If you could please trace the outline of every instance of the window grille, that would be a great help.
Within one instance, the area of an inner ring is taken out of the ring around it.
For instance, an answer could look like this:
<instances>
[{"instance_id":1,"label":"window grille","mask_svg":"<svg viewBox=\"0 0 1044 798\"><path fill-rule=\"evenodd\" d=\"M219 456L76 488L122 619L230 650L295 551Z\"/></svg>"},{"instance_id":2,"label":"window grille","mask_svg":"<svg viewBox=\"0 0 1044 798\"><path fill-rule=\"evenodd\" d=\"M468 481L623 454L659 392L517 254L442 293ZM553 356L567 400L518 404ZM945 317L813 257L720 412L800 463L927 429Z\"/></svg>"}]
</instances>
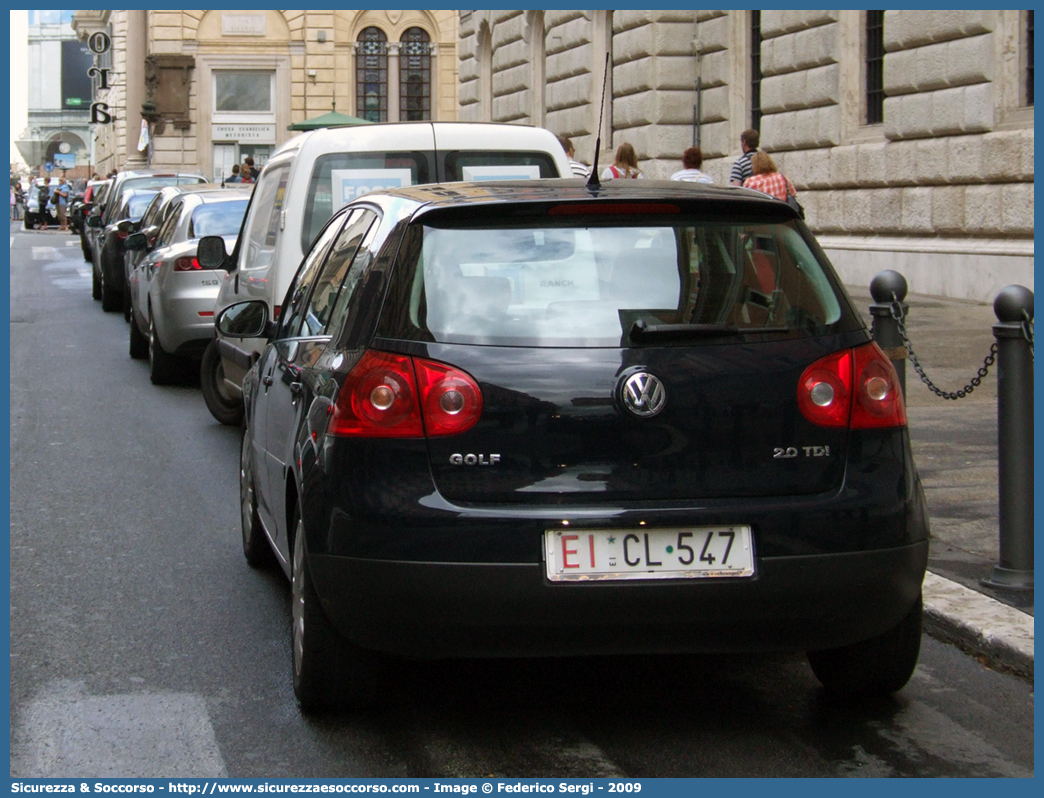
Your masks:
<instances>
[{"instance_id":1,"label":"window grille","mask_svg":"<svg viewBox=\"0 0 1044 798\"><path fill-rule=\"evenodd\" d=\"M356 115L372 122L386 122L388 118L388 51L387 38L383 31L375 27L368 27L361 32L358 42L356 68L357 75L356 80L357 111Z\"/></svg>"},{"instance_id":2,"label":"window grille","mask_svg":"<svg viewBox=\"0 0 1044 798\"><path fill-rule=\"evenodd\" d=\"M866 125L883 123L884 97L883 71L884 53L884 10L873 11L867 10L866 15Z\"/></svg>"},{"instance_id":3,"label":"window grille","mask_svg":"<svg viewBox=\"0 0 1044 798\"><path fill-rule=\"evenodd\" d=\"M422 29L414 27L407 30L403 35L400 45L400 121L426 121L431 119L431 55L432 47L428 33Z\"/></svg>"},{"instance_id":4,"label":"window grille","mask_svg":"<svg viewBox=\"0 0 1044 798\"><path fill-rule=\"evenodd\" d=\"M761 83L762 79L761 64L761 49L760 10L751 11L751 128L760 132L760 123L762 115L761 104Z\"/></svg>"},{"instance_id":5,"label":"window grille","mask_svg":"<svg viewBox=\"0 0 1044 798\"><path fill-rule=\"evenodd\" d=\"M1026 105L1030 106L1034 106L1034 11L1030 9L1027 13L1026 61L1027 65L1026 78Z\"/></svg>"}]
</instances>

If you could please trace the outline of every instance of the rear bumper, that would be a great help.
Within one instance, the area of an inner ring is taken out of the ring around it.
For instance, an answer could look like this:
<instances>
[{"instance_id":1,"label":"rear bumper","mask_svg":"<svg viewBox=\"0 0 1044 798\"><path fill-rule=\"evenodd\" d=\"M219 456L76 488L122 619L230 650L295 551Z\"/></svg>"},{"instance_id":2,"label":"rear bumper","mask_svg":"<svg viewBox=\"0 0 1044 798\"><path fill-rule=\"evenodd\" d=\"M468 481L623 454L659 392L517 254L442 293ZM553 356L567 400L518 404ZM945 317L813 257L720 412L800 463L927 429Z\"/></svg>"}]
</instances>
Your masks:
<instances>
[{"instance_id":1,"label":"rear bumper","mask_svg":"<svg viewBox=\"0 0 1044 798\"><path fill-rule=\"evenodd\" d=\"M602 654L803 650L834 647L866 639L895 626L919 596L927 562L928 542L923 541L900 547L871 551L757 559L753 578L569 584L547 582L541 563L501 564L417 563L311 554L309 559L315 584L327 614L340 632L366 648L421 657L488 656L546 656Z\"/></svg>"}]
</instances>

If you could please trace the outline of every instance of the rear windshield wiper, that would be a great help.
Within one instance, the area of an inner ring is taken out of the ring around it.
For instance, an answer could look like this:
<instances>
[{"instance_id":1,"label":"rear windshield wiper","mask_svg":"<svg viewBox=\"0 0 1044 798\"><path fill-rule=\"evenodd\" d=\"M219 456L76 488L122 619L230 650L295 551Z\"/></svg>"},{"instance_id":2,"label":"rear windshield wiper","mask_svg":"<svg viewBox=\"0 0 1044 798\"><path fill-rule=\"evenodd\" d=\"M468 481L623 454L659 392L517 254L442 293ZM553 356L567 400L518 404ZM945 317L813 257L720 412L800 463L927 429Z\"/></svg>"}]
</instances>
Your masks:
<instances>
[{"instance_id":1,"label":"rear windshield wiper","mask_svg":"<svg viewBox=\"0 0 1044 798\"><path fill-rule=\"evenodd\" d=\"M684 340L700 338L746 334L755 334L789 332L791 328L785 327L738 327L732 324L672 324L648 325L644 319L637 319L632 325L629 332L630 339L635 342L654 340Z\"/></svg>"}]
</instances>

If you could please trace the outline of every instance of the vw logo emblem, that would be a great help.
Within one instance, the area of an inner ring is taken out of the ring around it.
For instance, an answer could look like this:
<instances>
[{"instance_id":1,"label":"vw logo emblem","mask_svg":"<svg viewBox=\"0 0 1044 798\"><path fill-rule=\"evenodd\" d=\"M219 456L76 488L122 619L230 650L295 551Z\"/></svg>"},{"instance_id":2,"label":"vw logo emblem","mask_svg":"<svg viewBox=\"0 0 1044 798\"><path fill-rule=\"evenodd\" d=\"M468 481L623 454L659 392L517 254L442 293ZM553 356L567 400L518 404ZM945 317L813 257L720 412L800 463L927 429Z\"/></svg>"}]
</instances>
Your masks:
<instances>
[{"instance_id":1,"label":"vw logo emblem","mask_svg":"<svg viewBox=\"0 0 1044 798\"><path fill-rule=\"evenodd\" d=\"M656 377L646 372L638 372L630 375L623 382L621 389L622 400L625 407L636 416L647 418L657 415L663 408L666 402L666 394L662 382Z\"/></svg>"}]
</instances>

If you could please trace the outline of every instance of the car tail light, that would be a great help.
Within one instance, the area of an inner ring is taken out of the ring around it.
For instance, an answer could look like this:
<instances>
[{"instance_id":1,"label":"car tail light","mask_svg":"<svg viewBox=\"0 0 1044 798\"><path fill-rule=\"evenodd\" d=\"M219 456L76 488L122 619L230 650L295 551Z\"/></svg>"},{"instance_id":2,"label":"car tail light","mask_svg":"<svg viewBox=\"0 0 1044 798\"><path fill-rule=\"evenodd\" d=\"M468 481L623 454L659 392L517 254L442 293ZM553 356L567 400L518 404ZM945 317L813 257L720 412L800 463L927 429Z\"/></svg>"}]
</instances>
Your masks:
<instances>
[{"instance_id":1,"label":"car tail light","mask_svg":"<svg viewBox=\"0 0 1044 798\"><path fill-rule=\"evenodd\" d=\"M188 271L201 270L201 266L196 257L182 257L175 260L174 265L174 271L179 271L183 272Z\"/></svg>"},{"instance_id":2,"label":"car tail light","mask_svg":"<svg viewBox=\"0 0 1044 798\"><path fill-rule=\"evenodd\" d=\"M904 426L907 422L905 404L895 369L876 343L872 343L834 353L813 363L803 373L798 386L798 404L804 416L817 425L857 429Z\"/></svg>"},{"instance_id":3,"label":"car tail light","mask_svg":"<svg viewBox=\"0 0 1044 798\"><path fill-rule=\"evenodd\" d=\"M418 437L457 434L472 427L482 413L482 395L477 383L465 373L441 363L402 355L368 350L344 380L332 410L332 417L327 431L330 435L360 437Z\"/></svg>"}]
</instances>

